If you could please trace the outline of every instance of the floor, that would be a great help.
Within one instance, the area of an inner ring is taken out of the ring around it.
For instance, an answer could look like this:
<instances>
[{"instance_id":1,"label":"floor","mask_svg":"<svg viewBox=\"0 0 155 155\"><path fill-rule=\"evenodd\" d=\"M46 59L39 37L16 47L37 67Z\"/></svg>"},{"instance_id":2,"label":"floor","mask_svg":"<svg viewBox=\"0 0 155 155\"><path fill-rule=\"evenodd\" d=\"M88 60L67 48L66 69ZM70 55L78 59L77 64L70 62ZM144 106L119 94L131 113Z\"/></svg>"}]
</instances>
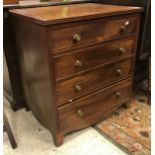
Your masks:
<instances>
[{"instance_id":1,"label":"floor","mask_svg":"<svg viewBox=\"0 0 155 155\"><path fill-rule=\"evenodd\" d=\"M54 146L52 138L50 132L38 123L38 122L30 111L28 112L23 109L16 112L13 112L10 108L9 104L8 104L6 99L4 97L4 102L6 103L4 106L10 123L12 127L14 135L16 139L18 146L15 150L12 149L9 142L6 132L4 132L3 137L3 149L4 155L87 155L85 154L92 155L125 155L126 153L121 150L109 141L102 135L92 127L75 132L66 136L64 142L62 146L58 148Z\"/></svg>"}]
</instances>

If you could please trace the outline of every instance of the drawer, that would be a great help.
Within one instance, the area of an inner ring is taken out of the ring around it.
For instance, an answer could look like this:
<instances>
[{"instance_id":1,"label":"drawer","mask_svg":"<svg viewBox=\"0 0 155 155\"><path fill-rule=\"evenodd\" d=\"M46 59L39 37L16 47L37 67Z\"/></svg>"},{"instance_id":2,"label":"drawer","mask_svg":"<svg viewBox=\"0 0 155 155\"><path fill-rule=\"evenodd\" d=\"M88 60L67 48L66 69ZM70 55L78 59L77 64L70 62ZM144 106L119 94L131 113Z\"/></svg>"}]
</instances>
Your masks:
<instances>
[{"instance_id":1,"label":"drawer","mask_svg":"<svg viewBox=\"0 0 155 155\"><path fill-rule=\"evenodd\" d=\"M94 71L84 74L80 75L77 77L59 83L58 82L56 86L57 102L58 106L59 106L65 103L72 102L72 100L73 100L79 97L97 89L101 87L106 86L110 84L114 83L123 78L127 77L132 74L133 70L132 64L134 59L126 59L121 61L112 63L102 67Z\"/></svg>"},{"instance_id":2,"label":"drawer","mask_svg":"<svg viewBox=\"0 0 155 155\"><path fill-rule=\"evenodd\" d=\"M132 54L136 51L136 38L138 37L132 36L134 37L127 38L120 40L111 42L103 45L87 48L86 48L75 53L71 53L54 57L55 73L55 75L57 79L74 74L94 67L108 62L109 61L113 61L113 60L121 58L126 57Z\"/></svg>"},{"instance_id":3,"label":"drawer","mask_svg":"<svg viewBox=\"0 0 155 155\"><path fill-rule=\"evenodd\" d=\"M100 117L103 117L106 112L111 109L115 106L124 102L129 99L130 99L132 92L132 81L133 80L129 79L128 80L120 82L108 88L106 88L84 97L71 104L69 104L58 109L58 114L59 126L60 126L59 130L62 131L66 130L68 131L81 128L96 122Z\"/></svg>"},{"instance_id":4,"label":"drawer","mask_svg":"<svg viewBox=\"0 0 155 155\"><path fill-rule=\"evenodd\" d=\"M93 20L85 22L80 22L72 24L68 24L60 27L56 27L49 30L50 31L49 35L50 39L50 43L53 53L57 53L62 52L62 51L85 46L91 45L102 42L109 41L114 39L119 38L125 35L136 32L138 30L139 22L139 15L129 15L127 16L121 16L101 19L97 20Z\"/></svg>"}]
</instances>

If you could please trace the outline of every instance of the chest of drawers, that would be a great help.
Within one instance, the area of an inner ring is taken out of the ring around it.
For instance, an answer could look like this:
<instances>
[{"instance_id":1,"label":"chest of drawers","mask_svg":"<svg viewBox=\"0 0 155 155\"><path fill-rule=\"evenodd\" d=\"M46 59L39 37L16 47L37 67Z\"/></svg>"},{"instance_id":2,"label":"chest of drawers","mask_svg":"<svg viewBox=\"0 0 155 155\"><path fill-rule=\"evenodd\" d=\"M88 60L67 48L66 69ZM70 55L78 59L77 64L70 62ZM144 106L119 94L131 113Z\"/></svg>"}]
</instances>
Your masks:
<instances>
[{"instance_id":1,"label":"chest of drawers","mask_svg":"<svg viewBox=\"0 0 155 155\"><path fill-rule=\"evenodd\" d=\"M140 17L143 8L135 7L130 7L106 5L86 3L87 4L80 4L46 7L11 10L14 27L14 33L16 37L16 46L20 60L20 67L26 100L32 111L41 124L50 130L53 135L55 144L59 147L63 142L64 135L72 131L87 127L99 121L117 109L121 105L129 101L132 95L132 85L135 59L137 47Z\"/></svg>"}]
</instances>

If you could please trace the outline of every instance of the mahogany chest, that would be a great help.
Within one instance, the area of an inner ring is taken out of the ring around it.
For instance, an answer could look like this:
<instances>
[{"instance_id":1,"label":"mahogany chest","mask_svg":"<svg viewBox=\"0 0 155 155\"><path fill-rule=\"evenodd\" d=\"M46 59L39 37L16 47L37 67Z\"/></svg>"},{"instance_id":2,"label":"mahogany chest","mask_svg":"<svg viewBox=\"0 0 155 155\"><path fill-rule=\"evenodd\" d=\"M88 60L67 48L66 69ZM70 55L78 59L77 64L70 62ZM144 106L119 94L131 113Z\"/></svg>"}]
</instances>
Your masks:
<instances>
[{"instance_id":1,"label":"mahogany chest","mask_svg":"<svg viewBox=\"0 0 155 155\"><path fill-rule=\"evenodd\" d=\"M50 130L53 135L54 141L56 146L62 145L63 141L64 135L72 131L87 127L101 120L108 115L116 110L121 105L130 101L132 94L133 73L139 32L140 16L143 8L135 7L104 5L99 4L88 3L84 4L77 4L56 6L21 9L11 10L14 30L16 46L20 62L20 67L26 100L32 111L41 124Z\"/></svg>"}]
</instances>

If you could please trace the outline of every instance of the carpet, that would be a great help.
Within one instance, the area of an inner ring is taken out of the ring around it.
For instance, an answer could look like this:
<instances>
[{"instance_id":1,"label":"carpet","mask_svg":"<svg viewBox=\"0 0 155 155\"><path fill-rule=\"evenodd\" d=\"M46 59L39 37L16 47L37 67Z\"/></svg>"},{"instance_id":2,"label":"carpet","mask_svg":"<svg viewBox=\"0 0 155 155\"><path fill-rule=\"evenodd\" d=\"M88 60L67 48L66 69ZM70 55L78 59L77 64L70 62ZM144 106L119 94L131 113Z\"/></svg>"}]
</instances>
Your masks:
<instances>
[{"instance_id":1,"label":"carpet","mask_svg":"<svg viewBox=\"0 0 155 155\"><path fill-rule=\"evenodd\" d=\"M134 98L130 105L130 107L126 109L122 107L117 111L109 117L96 125L95 127L100 133L108 138L114 143L130 154L135 155L150 155L151 153L151 110L150 105L146 104L145 99L140 99Z\"/></svg>"}]
</instances>

